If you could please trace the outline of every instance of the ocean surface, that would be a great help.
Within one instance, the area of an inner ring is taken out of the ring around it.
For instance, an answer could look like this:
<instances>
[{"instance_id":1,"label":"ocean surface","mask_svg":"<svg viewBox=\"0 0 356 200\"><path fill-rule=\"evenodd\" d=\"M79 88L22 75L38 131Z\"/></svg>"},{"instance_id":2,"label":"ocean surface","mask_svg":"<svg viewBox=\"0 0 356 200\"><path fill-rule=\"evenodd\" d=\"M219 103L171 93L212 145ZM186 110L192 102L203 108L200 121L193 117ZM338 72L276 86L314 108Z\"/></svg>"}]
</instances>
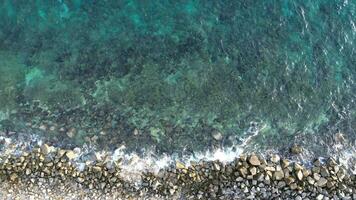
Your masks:
<instances>
[{"instance_id":1,"label":"ocean surface","mask_svg":"<svg viewBox=\"0 0 356 200\"><path fill-rule=\"evenodd\" d=\"M356 158L356 82L356 0L314 0L273 0L269 1L239 0L202 1L198 0L159 0L155 1L135 0L106 1L86 0L52 0L46 1L0 0L0 137L26 142L39 141L68 148L83 146L97 150L113 151L124 146L126 152L141 155L149 151L158 156L165 155L204 155L221 159L233 157L230 152L253 151L264 153L272 152L288 155L292 146L302 147L304 158L319 156L340 156ZM0 142L0 148L6 147Z\"/></svg>"}]
</instances>

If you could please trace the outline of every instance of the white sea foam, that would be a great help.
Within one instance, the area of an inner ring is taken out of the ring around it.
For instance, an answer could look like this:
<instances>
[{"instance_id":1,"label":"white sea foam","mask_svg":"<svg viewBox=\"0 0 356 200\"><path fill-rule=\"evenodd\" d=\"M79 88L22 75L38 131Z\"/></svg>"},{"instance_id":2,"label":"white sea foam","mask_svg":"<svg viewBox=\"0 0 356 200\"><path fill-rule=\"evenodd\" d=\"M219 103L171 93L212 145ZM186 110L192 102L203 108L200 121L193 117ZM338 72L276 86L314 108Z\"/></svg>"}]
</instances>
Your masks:
<instances>
[{"instance_id":1,"label":"white sea foam","mask_svg":"<svg viewBox=\"0 0 356 200\"><path fill-rule=\"evenodd\" d=\"M79 171L84 171L86 164L94 163L95 159L100 160L105 159L109 162L116 162L120 160L122 170L121 177L127 181L139 183L142 173L147 172L157 173L161 170L175 165L175 162L178 161L189 167L192 162L209 161L219 161L223 163L228 163L233 161L241 155L251 142L260 132L264 127L256 129L251 129L245 134L246 136L240 143L228 148L223 148L181 156L175 154L171 155L164 154L160 155L155 154L153 150L145 150L143 154L132 153L128 153L124 145L112 152L98 151L93 152L94 147L86 145L80 148L76 148L73 150L78 156L75 163ZM355 145L337 143L330 145L329 155L333 157L337 157L339 162L344 165L349 167L352 172L356 174L356 149ZM20 140L16 140L3 136L0 137L0 143L2 140L3 147L1 152L3 155L18 154L23 151L30 149L35 145L42 145L43 142L38 136L34 135L30 136L31 140L24 141ZM87 156L94 154L94 160L92 156ZM304 150L308 153L308 148Z\"/></svg>"}]
</instances>

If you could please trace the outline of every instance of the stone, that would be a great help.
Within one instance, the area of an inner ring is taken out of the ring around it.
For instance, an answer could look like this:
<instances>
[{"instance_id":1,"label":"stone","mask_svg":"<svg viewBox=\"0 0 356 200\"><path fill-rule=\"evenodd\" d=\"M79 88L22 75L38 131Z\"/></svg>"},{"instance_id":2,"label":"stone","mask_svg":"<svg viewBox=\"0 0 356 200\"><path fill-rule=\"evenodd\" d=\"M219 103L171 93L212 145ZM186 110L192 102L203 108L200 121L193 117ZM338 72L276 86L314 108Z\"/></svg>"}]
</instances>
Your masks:
<instances>
[{"instance_id":1,"label":"stone","mask_svg":"<svg viewBox=\"0 0 356 200\"><path fill-rule=\"evenodd\" d=\"M241 167L239 170L240 174L244 177L248 174L248 172L246 168L245 167Z\"/></svg>"},{"instance_id":2,"label":"stone","mask_svg":"<svg viewBox=\"0 0 356 200\"><path fill-rule=\"evenodd\" d=\"M324 196L325 195L319 194L316 198L316 200L323 200Z\"/></svg>"},{"instance_id":3,"label":"stone","mask_svg":"<svg viewBox=\"0 0 356 200\"><path fill-rule=\"evenodd\" d=\"M314 166L318 167L322 166L322 163L320 158L319 158L315 160L313 164L314 164Z\"/></svg>"},{"instance_id":4,"label":"stone","mask_svg":"<svg viewBox=\"0 0 356 200\"><path fill-rule=\"evenodd\" d=\"M297 154L301 154L303 152L303 148L301 146L297 145L293 145L290 151L292 152L290 153Z\"/></svg>"},{"instance_id":5,"label":"stone","mask_svg":"<svg viewBox=\"0 0 356 200\"><path fill-rule=\"evenodd\" d=\"M296 172L296 175L299 181L300 179L300 182L303 178L303 174L301 170L300 170Z\"/></svg>"},{"instance_id":6,"label":"stone","mask_svg":"<svg viewBox=\"0 0 356 200\"><path fill-rule=\"evenodd\" d=\"M308 177L311 173L312 172L308 169L304 169L302 170L303 174L304 177Z\"/></svg>"},{"instance_id":7,"label":"stone","mask_svg":"<svg viewBox=\"0 0 356 200\"><path fill-rule=\"evenodd\" d=\"M321 177L320 174L316 173L315 174L314 172L313 177L317 182Z\"/></svg>"},{"instance_id":8,"label":"stone","mask_svg":"<svg viewBox=\"0 0 356 200\"><path fill-rule=\"evenodd\" d=\"M251 155L249 159L249 163L254 166L259 166L261 163L259 159L256 155Z\"/></svg>"},{"instance_id":9,"label":"stone","mask_svg":"<svg viewBox=\"0 0 356 200\"><path fill-rule=\"evenodd\" d=\"M333 167L337 166L337 165L336 161L332 158L329 158L327 162L328 166Z\"/></svg>"},{"instance_id":10,"label":"stone","mask_svg":"<svg viewBox=\"0 0 356 200\"><path fill-rule=\"evenodd\" d=\"M324 187L327 183L328 182L327 179L326 179L323 177L321 177L317 182L317 186L322 187Z\"/></svg>"},{"instance_id":11,"label":"stone","mask_svg":"<svg viewBox=\"0 0 356 200\"><path fill-rule=\"evenodd\" d=\"M18 179L18 175L16 173L12 173L9 178L10 178L11 181L16 181Z\"/></svg>"},{"instance_id":12,"label":"stone","mask_svg":"<svg viewBox=\"0 0 356 200\"><path fill-rule=\"evenodd\" d=\"M300 164L296 163L294 163L294 168L296 171L303 170L303 168Z\"/></svg>"},{"instance_id":13,"label":"stone","mask_svg":"<svg viewBox=\"0 0 356 200\"><path fill-rule=\"evenodd\" d=\"M66 157L70 160L72 160L76 158L78 156L73 152L75 151L68 150L65 154Z\"/></svg>"},{"instance_id":14,"label":"stone","mask_svg":"<svg viewBox=\"0 0 356 200\"><path fill-rule=\"evenodd\" d=\"M321 175L324 177L329 177L330 174L327 168L325 167L321 167L320 170Z\"/></svg>"},{"instance_id":15,"label":"stone","mask_svg":"<svg viewBox=\"0 0 356 200\"><path fill-rule=\"evenodd\" d=\"M286 185L287 184L283 181L280 181L277 186L279 188L284 188Z\"/></svg>"},{"instance_id":16,"label":"stone","mask_svg":"<svg viewBox=\"0 0 356 200\"><path fill-rule=\"evenodd\" d=\"M290 184L295 182L295 179L292 177L287 177L286 176L285 181L289 186Z\"/></svg>"},{"instance_id":17,"label":"stone","mask_svg":"<svg viewBox=\"0 0 356 200\"><path fill-rule=\"evenodd\" d=\"M214 162L213 161L214 168L216 171L220 171L221 169L220 165L218 164L220 163Z\"/></svg>"},{"instance_id":18,"label":"stone","mask_svg":"<svg viewBox=\"0 0 356 200\"><path fill-rule=\"evenodd\" d=\"M73 128L69 129L66 133L66 134L69 138L73 138L75 136L76 132L77 131Z\"/></svg>"},{"instance_id":19,"label":"stone","mask_svg":"<svg viewBox=\"0 0 356 200\"><path fill-rule=\"evenodd\" d=\"M279 163L280 161L280 156L276 154L272 155L270 160L274 163Z\"/></svg>"},{"instance_id":20,"label":"stone","mask_svg":"<svg viewBox=\"0 0 356 200\"><path fill-rule=\"evenodd\" d=\"M257 174L257 168L256 167L252 167L251 169L250 167L250 172L252 176L253 174L253 176Z\"/></svg>"},{"instance_id":21,"label":"stone","mask_svg":"<svg viewBox=\"0 0 356 200\"><path fill-rule=\"evenodd\" d=\"M314 185L315 181L312 177L308 176L307 179L307 180L310 185Z\"/></svg>"},{"instance_id":22,"label":"stone","mask_svg":"<svg viewBox=\"0 0 356 200\"><path fill-rule=\"evenodd\" d=\"M340 168L338 172L337 171L337 175L340 181L342 181L344 178L346 174L343 168Z\"/></svg>"},{"instance_id":23,"label":"stone","mask_svg":"<svg viewBox=\"0 0 356 200\"><path fill-rule=\"evenodd\" d=\"M182 162L176 161L176 168L179 169L186 169L186 167Z\"/></svg>"},{"instance_id":24,"label":"stone","mask_svg":"<svg viewBox=\"0 0 356 200\"><path fill-rule=\"evenodd\" d=\"M268 171L272 171L272 172L276 171L276 168L272 166L268 166L264 168L266 169L264 170Z\"/></svg>"},{"instance_id":25,"label":"stone","mask_svg":"<svg viewBox=\"0 0 356 200\"><path fill-rule=\"evenodd\" d=\"M80 177L78 177L77 180L79 183L82 183L86 180L84 178Z\"/></svg>"},{"instance_id":26,"label":"stone","mask_svg":"<svg viewBox=\"0 0 356 200\"><path fill-rule=\"evenodd\" d=\"M303 200L301 196L298 196L294 199L297 200Z\"/></svg>"},{"instance_id":27,"label":"stone","mask_svg":"<svg viewBox=\"0 0 356 200\"><path fill-rule=\"evenodd\" d=\"M48 145L47 144L43 144L41 147L41 152L45 155L49 154L51 151L51 147Z\"/></svg>"},{"instance_id":28,"label":"stone","mask_svg":"<svg viewBox=\"0 0 356 200\"><path fill-rule=\"evenodd\" d=\"M274 176L273 176L275 180L282 180L284 177L284 172L282 171L276 171L275 173L274 171Z\"/></svg>"},{"instance_id":29,"label":"stone","mask_svg":"<svg viewBox=\"0 0 356 200\"><path fill-rule=\"evenodd\" d=\"M283 159L282 162L282 167L285 168L289 166L290 162L289 160L285 159Z\"/></svg>"},{"instance_id":30,"label":"stone","mask_svg":"<svg viewBox=\"0 0 356 200\"><path fill-rule=\"evenodd\" d=\"M298 188L298 185L296 183L292 183L290 186L291 189L294 190Z\"/></svg>"},{"instance_id":31,"label":"stone","mask_svg":"<svg viewBox=\"0 0 356 200\"><path fill-rule=\"evenodd\" d=\"M220 141L223 139L223 135L218 131L213 131L212 134L212 136L215 140Z\"/></svg>"}]
</instances>

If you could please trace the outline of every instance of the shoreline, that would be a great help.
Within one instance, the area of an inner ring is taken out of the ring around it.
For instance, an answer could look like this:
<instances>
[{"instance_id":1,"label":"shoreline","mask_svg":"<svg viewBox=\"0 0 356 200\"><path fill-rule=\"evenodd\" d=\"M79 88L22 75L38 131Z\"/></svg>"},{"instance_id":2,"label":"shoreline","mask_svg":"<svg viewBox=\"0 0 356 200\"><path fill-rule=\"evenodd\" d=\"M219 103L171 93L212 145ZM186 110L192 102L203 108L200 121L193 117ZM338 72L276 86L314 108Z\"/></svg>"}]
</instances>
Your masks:
<instances>
[{"instance_id":1,"label":"shoreline","mask_svg":"<svg viewBox=\"0 0 356 200\"><path fill-rule=\"evenodd\" d=\"M41 199L45 196L51 199L114 199L259 199L328 199L356 199L356 174L332 158L325 159L315 159L311 166L305 166L300 163L285 159L275 153L264 158L260 155L252 153L248 154L236 154L236 158L231 161L223 162L216 160L203 160L186 163L175 159L173 164L168 162L160 169L155 165L155 172L143 168L136 171L130 171L127 167L133 166L140 167L136 157L131 157L129 165L122 154L105 155L96 153L94 158L85 162L78 163L78 149L71 150L55 148L46 144L35 147L30 151L11 155L2 154L0 158L0 178L2 185L0 189L3 196L10 195L15 199L36 198Z\"/></svg>"}]
</instances>

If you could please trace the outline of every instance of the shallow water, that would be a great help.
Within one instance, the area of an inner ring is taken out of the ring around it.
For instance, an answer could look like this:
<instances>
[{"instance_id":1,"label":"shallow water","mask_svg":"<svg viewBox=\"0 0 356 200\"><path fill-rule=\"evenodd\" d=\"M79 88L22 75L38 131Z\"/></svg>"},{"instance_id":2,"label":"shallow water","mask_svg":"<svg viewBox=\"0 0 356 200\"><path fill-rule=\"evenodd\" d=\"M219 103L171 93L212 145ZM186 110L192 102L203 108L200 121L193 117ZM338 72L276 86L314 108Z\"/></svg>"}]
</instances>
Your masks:
<instances>
[{"instance_id":1,"label":"shallow water","mask_svg":"<svg viewBox=\"0 0 356 200\"><path fill-rule=\"evenodd\" d=\"M0 6L0 124L2 136L27 141L30 135L52 145L69 147L88 146L96 150L114 150L124 145L127 151L139 154L151 151L158 155L190 155L234 148L230 153L242 150L287 153L292 144L300 145L305 149L304 156L338 156L343 154L356 157L352 147L356 141L356 105L355 101L356 51L356 1L270 1L266 2L246 1L223 1L215 2L195 1L160 1L150 2L137 0L123 1L71 1L59 0L33 2L2 0Z\"/></svg>"}]
</instances>

